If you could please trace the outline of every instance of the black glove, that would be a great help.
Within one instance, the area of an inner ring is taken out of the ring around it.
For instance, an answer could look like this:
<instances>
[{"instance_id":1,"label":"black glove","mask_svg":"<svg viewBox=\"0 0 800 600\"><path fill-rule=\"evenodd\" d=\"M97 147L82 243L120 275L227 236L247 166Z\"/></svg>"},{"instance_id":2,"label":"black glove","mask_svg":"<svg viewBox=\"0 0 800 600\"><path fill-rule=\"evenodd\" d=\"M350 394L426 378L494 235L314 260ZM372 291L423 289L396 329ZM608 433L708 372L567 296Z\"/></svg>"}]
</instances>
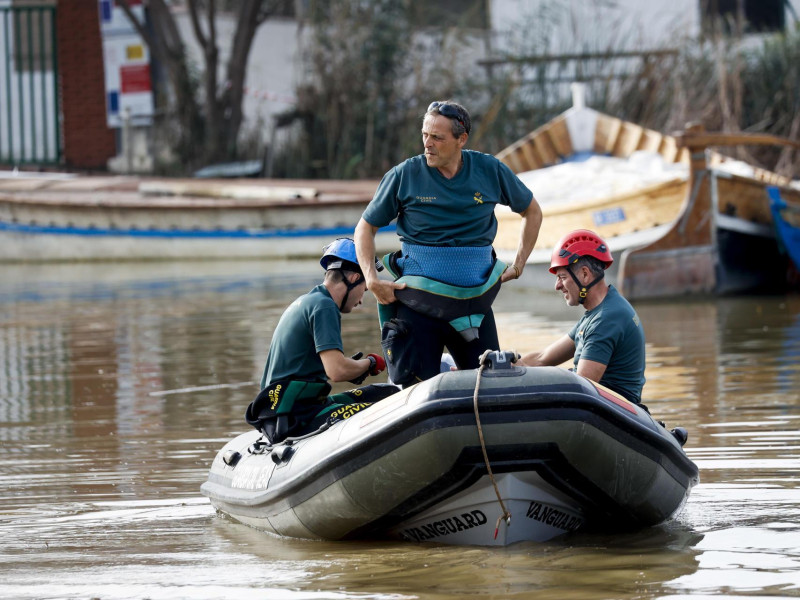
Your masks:
<instances>
[{"instance_id":1,"label":"black glove","mask_svg":"<svg viewBox=\"0 0 800 600\"><path fill-rule=\"evenodd\" d=\"M363 382L370 373L372 366L372 360L370 360L370 367L361 375L349 380L349 382L354 384L359 385ZM360 360L363 356L363 352L358 352L350 357L354 360Z\"/></svg>"}]
</instances>

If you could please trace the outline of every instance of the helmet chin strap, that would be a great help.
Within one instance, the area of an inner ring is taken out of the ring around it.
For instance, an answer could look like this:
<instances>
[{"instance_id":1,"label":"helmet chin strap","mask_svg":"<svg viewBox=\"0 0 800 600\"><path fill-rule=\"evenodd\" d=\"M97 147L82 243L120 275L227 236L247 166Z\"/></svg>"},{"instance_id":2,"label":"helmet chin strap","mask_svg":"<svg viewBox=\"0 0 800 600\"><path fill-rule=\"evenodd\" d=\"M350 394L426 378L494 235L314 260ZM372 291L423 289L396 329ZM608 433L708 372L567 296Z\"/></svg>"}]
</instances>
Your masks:
<instances>
[{"instance_id":1,"label":"helmet chin strap","mask_svg":"<svg viewBox=\"0 0 800 600\"><path fill-rule=\"evenodd\" d=\"M567 267L567 272L569 273L579 289L579 304L583 305L585 301L588 294L588 290L604 278L604 273L597 277L587 285L585 286L581 284L576 275L575 275L570 267Z\"/></svg>"},{"instance_id":2,"label":"helmet chin strap","mask_svg":"<svg viewBox=\"0 0 800 600\"><path fill-rule=\"evenodd\" d=\"M342 312L351 291L353 289L359 285L364 281L363 275L359 274L359 278L353 284L348 280L345 271L342 269L338 269L342 275L343 283L346 285L347 289L343 298L339 306L340 313Z\"/></svg>"}]
</instances>

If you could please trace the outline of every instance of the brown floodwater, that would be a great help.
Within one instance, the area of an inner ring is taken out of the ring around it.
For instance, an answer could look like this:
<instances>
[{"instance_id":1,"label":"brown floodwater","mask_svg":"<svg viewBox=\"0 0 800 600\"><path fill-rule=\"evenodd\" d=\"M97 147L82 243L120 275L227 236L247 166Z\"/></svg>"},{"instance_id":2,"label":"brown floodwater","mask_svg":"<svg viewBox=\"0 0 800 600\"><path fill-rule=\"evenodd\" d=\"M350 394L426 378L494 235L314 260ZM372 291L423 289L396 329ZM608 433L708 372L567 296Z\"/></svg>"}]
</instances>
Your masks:
<instances>
[{"instance_id":1,"label":"brown floodwater","mask_svg":"<svg viewBox=\"0 0 800 600\"><path fill-rule=\"evenodd\" d=\"M544 544L525 543L498 549L378 541L337 543L277 538L219 516L199 491L215 453L226 441L248 428L242 414L256 392L272 329L286 304L315 285L321 273L315 262L252 262L233 263L24 266L0 269L0 599L54 599L237 598L283 600L515 598L572 599L782 598L800 595L800 295L637 303L649 343L645 401L655 417L690 430L687 452L701 469L701 480L678 519L662 526L620 535L576 533ZM502 290L495 306L502 345L521 352L534 349L562 335L579 316L579 309L566 307L558 294L527 288L524 278ZM370 295L365 306L343 319L346 352L378 350L377 313Z\"/></svg>"}]
</instances>

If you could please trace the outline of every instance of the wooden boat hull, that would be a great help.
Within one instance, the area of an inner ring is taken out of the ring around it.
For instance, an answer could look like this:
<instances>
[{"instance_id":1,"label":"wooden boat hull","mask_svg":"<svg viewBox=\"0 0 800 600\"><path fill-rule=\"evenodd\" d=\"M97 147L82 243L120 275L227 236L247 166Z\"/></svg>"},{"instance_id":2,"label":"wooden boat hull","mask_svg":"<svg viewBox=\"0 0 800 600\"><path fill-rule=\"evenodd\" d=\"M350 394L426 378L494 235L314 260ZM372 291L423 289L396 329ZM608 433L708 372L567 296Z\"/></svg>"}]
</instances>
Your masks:
<instances>
[{"instance_id":1,"label":"wooden boat hull","mask_svg":"<svg viewBox=\"0 0 800 600\"><path fill-rule=\"evenodd\" d=\"M621 291L631 300L689 294L723 294L785 290L787 260L780 254L766 192L767 185L777 185L788 202L800 206L800 190L790 188L786 178L761 169L749 169L748 174L731 174L732 168L741 166L684 136L680 138L665 135L583 108L571 110L497 154L514 171L545 168L572 160L581 154L606 155L627 159L636 151L650 151L660 156L665 164L684 164L686 176L659 183L644 184L632 191L543 206L543 226L530 261L535 264L549 263L551 248L566 231L581 228L594 230L608 241L617 263L612 275ZM508 259L516 250L520 218L509 211L499 210L496 247L501 258Z\"/></svg>"},{"instance_id":2,"label":"wooden boat hull","mask_svg":"<svg viewBox=\"0 0 800 600\"><path fill-rule=\"evenodd\" d=\"M351 235L377 184L370 182L315 182L274 182L247 180L220 182L204 180L144 180L121 178L43 178L0 179L0 262L24 262L104 260L162 260L212 258L216 259L317 256L324 244L336 237ZM387 229L376 241L381 249L394 249L397 237Z\"/></svg>"},{"instance_id":3,"label":"wooden boat hull","mask_svg":"<svg viewBox=\"0 0 800 600\"><path fill-rule=\"evenodd\" d=\"M478 406L488 456L501 496L512 515L510 526L502 522L495 538L495 527L502 512L484 462L474 413L473 398L477 371L448 372L403 391L314 436L272 448L257 445L259 432L246 433L228 443L216 456L202 491L219 511L256 528L286 536L323 539L374 537L473 545L504 545L521 541L540 541L594 525L622 529L651 526L668 519L681 509L699 474L675 437L641 408L562 368L514 368L483 371Z\"/></svg>"}]
</instances>

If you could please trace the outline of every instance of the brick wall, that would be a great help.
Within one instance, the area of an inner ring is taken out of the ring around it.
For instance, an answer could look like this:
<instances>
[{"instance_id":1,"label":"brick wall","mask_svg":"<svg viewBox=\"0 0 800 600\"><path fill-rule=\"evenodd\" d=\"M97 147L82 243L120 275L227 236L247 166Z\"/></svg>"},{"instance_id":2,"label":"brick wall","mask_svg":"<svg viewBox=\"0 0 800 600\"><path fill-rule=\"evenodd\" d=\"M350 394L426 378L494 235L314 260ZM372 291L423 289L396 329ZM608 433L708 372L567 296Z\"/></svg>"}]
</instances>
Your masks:
<instances>
[{"instance_id":1,"label":"brick wall","mask_svg":"<svg viewBox=\"0 0 800 600\"><path fill-rule=\"evenodd\" d=\"M97 0L60 0L57 6L57 40L61 102L64 161L67 167L79 169L105 169L108 159L116 155L115 131L107 126L103 59Z\"/></svg>"}]
</instances>

